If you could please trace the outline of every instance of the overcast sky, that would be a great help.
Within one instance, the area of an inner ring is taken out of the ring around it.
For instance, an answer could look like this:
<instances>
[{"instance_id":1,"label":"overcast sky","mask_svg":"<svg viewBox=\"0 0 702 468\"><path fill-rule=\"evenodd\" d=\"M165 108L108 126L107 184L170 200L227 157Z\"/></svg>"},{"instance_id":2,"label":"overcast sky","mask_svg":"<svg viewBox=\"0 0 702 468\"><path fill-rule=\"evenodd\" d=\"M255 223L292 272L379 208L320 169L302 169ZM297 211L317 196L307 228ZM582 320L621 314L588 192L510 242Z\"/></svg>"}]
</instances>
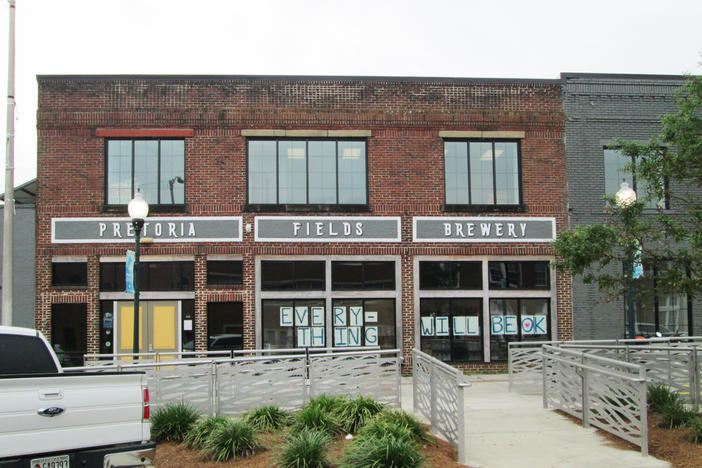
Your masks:
<instances>
[{"instance_id":1,"label":"overcast sky","mask_svg":"<svg viewBox=\"0 0 702 468\"><path fill-rule=\"evenodd\" d=\"M637 1L591 0L587 2L530 0L507 1L409 0L320 0L16 0L16 103L15 186L36 177L36 74L237 74L540 78L558 78L561 72L634 73L651 74L702 74L699 55L702 50L702 0ZM9 3L0 0L0 92L6 96ZM6 108L0 109L1 130L5 138ZM0 191L4 191L4 170L0 182ZM6 147L2 145L3 169Z\"/></svg>"}]
</instances>

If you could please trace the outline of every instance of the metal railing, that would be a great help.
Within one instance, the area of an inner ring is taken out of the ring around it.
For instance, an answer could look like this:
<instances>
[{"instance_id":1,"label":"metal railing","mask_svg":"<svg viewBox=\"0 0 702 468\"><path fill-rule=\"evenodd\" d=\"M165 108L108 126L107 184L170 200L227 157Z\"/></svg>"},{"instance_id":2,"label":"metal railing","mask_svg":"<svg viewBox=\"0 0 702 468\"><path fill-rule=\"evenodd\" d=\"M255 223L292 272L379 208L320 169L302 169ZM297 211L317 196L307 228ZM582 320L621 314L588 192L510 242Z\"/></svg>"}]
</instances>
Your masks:
<instances>
[{"instance_id":1,"label":"metal railing","mask_svg":"<svg viewBox=\"0 0 702 468\"><path fill-rule=\"evenodd\" d=\"M431 356L413 348L413 405L414 411L420 413L430 421L432 432L442 436L458 449L458 461L463 464L467 464L464 404L464 388L471 385L464 380L463 372Z\"/></svg>"},{"instance_id":2,"label":"metal railing","mask_svg":"<svg viewBox=\"0 0 702 468\"><path fill-rule=\"evenodd\" d=\"M644 366L621 361L561 347L542 345L543 397L543 408L554 407L582 420L584 427L595 426L641 447L642 456L648 454L647 401L647 390L646 371Z\"/></svg>"},{"instance_id":3,"label":"metal railing","mask_svg":"<svg viewBox=\"0 0 702 468\"><path fill-rule=\"evenodd\" d=\"M541 388L541 347L545 345L567 347L585 350L589 353L622 360L626 362L638 362L645 365L651 382L664 384L680 391L683 396L687 395L691 403L696 404L700 401L700 383L702 376L702 369L698 364L700 360L697 355L697 351L691 353L690 350L697 350L698 345L702 351L702 337L674 337L631 340L598 340L509 342L508 350L509 390L540 392ZM681 369L682 363L676 360L686 353L690 357L684 361L687 370ZM669 353L672 358L668 359L661 353ZM654 357L653 352L660 353Z\"/></svg>"},{"instance_id":4,"label":"metal railing","mask_svg":"<svg viewBox=\"0 0 702 468\"><path fill-rule=\"evenodd\" d=\"M286 409L298 409L308 402L309 398L323 393L334 395L353 397L364 395L396 407L400 407L400 384L402 355L400 350L368 350L363 351L314 353L306 352L280 355L190 359L175 359L158 362L126 362L115 360L105 365L68 368L64 371L145 371L152 403L154 407L173 402L187 402L206 414L233 416L257 407L267 405L276 405Z\"/></svg>"}]
</instances>

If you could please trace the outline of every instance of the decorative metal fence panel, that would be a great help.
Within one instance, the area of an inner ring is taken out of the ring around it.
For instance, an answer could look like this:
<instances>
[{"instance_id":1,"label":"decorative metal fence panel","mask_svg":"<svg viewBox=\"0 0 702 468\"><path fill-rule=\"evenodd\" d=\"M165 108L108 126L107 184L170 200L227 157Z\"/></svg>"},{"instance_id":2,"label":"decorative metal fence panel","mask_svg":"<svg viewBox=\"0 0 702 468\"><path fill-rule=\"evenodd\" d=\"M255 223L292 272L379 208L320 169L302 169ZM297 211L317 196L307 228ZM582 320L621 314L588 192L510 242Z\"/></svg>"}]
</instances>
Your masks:
<instances>
[{"instance_id":1,"label":"decorative metal fence panel","mask_svg":"<svg viewBox=\"0 0 702 468\"><path fill-rule=\"evenodd\" d=\"M261 406L272 405L291 410L301 408L308 400L308 392L306 384L307 361L304 355L284 356L273 358L242 358L220 363L216 366L217 388L217 414L229 416L236 416L248 410Z\"/></svg>"},{"instance_id":2,"label":"decorative metal fence panel","mask_svg":"<svg viewBox=\"0 0 702 468\"><path fill-rule=\"evenodd\" d=\"M467 457L466 450L463 388L470 385L464 379L462 372L416 349L413 349L413 393L414 411L420 413L430 420L432 431L442 436L458 449L458 462L465 464Z\"/></svg>"},{"instance_id":3,"label":"decorative metal fence panel","mask_svg":"<svg viewBox=\"0 0 702 468\"><path fill-rule=\"evenodd\" d=\"M597 356L580 351L544 345L542 349L544 375L543 392L544 408L551 406L582 419L584 427L591 425L598 427L639 446L643 455L648 454L647 413L646 394L647 390L646 373L644 366L614 360Z\"/></svg>"},{"instance_id":4,"label":"decorative metal fence panel","mask_svg":"<svg viewBox=\"0 0 702 468\"><path fill-rule=\"evenodd\" d=\"M156 407L163 404L182 401L191 404L204 413L234 416L251 409L266 405L274 405L290 410L302 408L312 396L324 394L354 397L364 395L396 407L400 407L401 350L384 350L361 348L363 351L337 352L340 350L290 350L298 354L276 355L268 350L253 350L241 352L260 355L232 358L174 359L174 355L148 356L148 361L122 361L123 356L112 355L113 361L96 361L101 364L65 369L69 371L141 371L146 373L152 405Z\"/></svg>"},{"instance_id":5,"label":"decorative metal fence panel","mask_svg":"<svg viewBox=\"0 0 702 468\"><path fill-rule=\"evenodd\" d=\"M323 394L345 396L352 398L363 395L396 407L400 407L400 371L401 359L396 352L377 351L368 353L343 353L319 355L309 355L309 366L310 399Z\"/></svg>"},{"instance_id":6,"label":"decorative metal fence panel","mask_svg":"<svg viewBox=\"0 0 702 468\"><path fill-rule=\"evenodd\" d=\"M676 390L693 404L699 404L701 397L702 368L698 365L697 352L698 344L702 351L702 337L678 337L656 338L641 340L595 340L532 342L510 342L508 346L509 385L510 391L532 392L541 388L542 365L541 360L541 345L557 346L584 351L589 354L627 362L641 363L646 366L649 381L667 385ZM688 354L692 348L696 352Z\"/></svg>"}]
</instances>

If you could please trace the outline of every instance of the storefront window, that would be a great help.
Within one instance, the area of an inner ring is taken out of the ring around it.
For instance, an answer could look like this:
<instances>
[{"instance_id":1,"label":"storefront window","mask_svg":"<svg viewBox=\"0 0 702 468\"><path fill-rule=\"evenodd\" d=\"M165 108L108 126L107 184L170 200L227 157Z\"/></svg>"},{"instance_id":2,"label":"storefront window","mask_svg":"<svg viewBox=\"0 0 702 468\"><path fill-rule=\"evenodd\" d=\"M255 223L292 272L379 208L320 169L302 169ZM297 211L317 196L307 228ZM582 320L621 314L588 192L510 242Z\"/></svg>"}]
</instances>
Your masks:
<instances>
[{"instance_id":1,"label":"storefront window","mask_svg":"<svg viewBox=\"0 0 702 468\"><path fill-rule=\"evenodd\" d=\"M194 263L190 261L180 262L141 262L139 270L139 283L141 291L192 291L194 287ZM100 291L125 291L126 287L125 280L125 262L105 262L100 264Z\"/></svg>"},{"instance_id":2,"label":"storefront window","mask_svg":"<svg viewBox=\"0 0 702 468\"><path fill-rule=\"evenodd\" d=\"M52 262L52 286L69 287L74 287L87 286L87 262Z\"/></svg>"},{"instance_id":3,"label":"storefront window","mask_svg":"<svg viewBox=\"0 0 702 468\"><path fill-rule=\"evenodd\" d=\"M243 269L241 260L207 260L207 284L210 285L220 286L222 285L237 286L242 284Z\"/></svg>"},{"instance_id":4,"label":"storefront window","mask_svg":"<svg viewBox=\"0 0 702 468\"><path fill-rule=\"evenodd\" d=\"M334 261L332 264L332 290L391 290L395 289L395 262L389 261Z\"/></svg>"},{"instance_id":5,"label":"storefront window","mask_svg":"<svg viewBox=\"0 0 702 468\"><path fill-rule=\"evenodd\" d=\"M549 268L548 262L538 261L523 261L519 262L507 261L491 261L489 264L490 290L511 289L545 289L550 289Z\"/></svg>"},{"instance_id":6,"label":"storefront window","mask_svg":"<svg viewBox=\"0 0 702 468\"><path fill-rule=\"evenodd\" d=\"M326 312L323 300L294 299L296 300L262 300L263 321L262 325L263 333L263 349L277 349L303 347L326 347L325 331L326 321Z\"/></svg>"},{"instance_id":7,"label":"storefront window","mask_svg":"<svg viewBox=\"0 0 702 468\"><path fill-rule=\"evenodd\" d=\"M83 357L87 350L87 304L81 303L72 303L70 304L52 304L52 325L51 336L52 346L60 362L63 367L77 366L83 366Z\"/></svg>"},{"instance_id":8,"label":"storefront window","mask_svg":"<svg viewBox=\"0 0 702 468\"><path fill-rule=\"evenodd\" d=\"M424 261L420 263L420 289L425 290L454 290L458 289L467 290L477 290L482 289L482 263L463 261L458 262L452 261Z\"/></svg>"},{"instance_id":9,"label":"storefront window","mask_svg":"<svg viewBox=\"0 0 702 468\"><path fill-rule=\"evenodd\" d=\"M550 341L549 299L491 299L489 303L490 309L490 355L492 361L507 360L508 350L508 342L513 341Z\"/></svg>"},{"instance_id":10,"label":"storefront window","mask_svg":"<svg viewBox=\"0 0 702 468\"><path fill-rule=\"evenodd\" d=\"M482 300L475 298L428 298L420 300L420 320L421 350L441 360L451 362L482 361L483 357L482 335L481 330Z\"/></svg>"},{"instance_id":11,"label":"storefront window","mask_svg":"<svg viewBox=\"0 0 702 468\"><path fill-rule=\"evenodd\" d=\"M325 287L325 266L323 261L263 261L261 264L261 289L269 291L274 290L323 290Z\"/></svg>"},{"instance_id":12,"label":"storefront window","mask_svg":"<svg viewBox=\"0 0 702 468\"><path fill-rule=\"evenodd\" d=\"M207 306L208 319L207 323L208 333L208 350L212 351L227 350L239 350L243 349L243 304L240 302L210 302Z\"/></svg>"},{"instance_id":13,"label":"storefront window","mask_svg":"<svg viewBox=\"0 0 702 468\"><path fill-rule=\"evenodd\" d=\"M395 306L395 299L335 299L333 303L332 317L333 325L333 347L379 346L384 349L392 349L396 347Z\"/></svg>"}]
</instances>

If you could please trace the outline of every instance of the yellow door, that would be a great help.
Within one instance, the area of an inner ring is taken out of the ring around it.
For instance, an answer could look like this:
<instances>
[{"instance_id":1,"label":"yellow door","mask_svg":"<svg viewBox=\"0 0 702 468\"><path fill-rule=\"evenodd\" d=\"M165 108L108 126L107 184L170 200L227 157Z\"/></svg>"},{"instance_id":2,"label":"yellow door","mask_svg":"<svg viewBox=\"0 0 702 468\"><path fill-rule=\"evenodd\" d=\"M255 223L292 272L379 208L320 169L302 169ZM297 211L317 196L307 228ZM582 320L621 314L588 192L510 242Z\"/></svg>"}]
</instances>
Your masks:
<instances>
[{"instance_id":1,"label":"yellow door","mask_svg":"<svg viewBox=\"0 0 702 468\"><path fill-rule=\"evenodd\" d=\"M141 301L139 309L139 351L143 353L178 351L178 337L179 333L178 318L178 301ZM134 310L132 302L116 302L116 334L115 353L131 353L133 349L133 336Z\"/></svg>"}]
</instances>

